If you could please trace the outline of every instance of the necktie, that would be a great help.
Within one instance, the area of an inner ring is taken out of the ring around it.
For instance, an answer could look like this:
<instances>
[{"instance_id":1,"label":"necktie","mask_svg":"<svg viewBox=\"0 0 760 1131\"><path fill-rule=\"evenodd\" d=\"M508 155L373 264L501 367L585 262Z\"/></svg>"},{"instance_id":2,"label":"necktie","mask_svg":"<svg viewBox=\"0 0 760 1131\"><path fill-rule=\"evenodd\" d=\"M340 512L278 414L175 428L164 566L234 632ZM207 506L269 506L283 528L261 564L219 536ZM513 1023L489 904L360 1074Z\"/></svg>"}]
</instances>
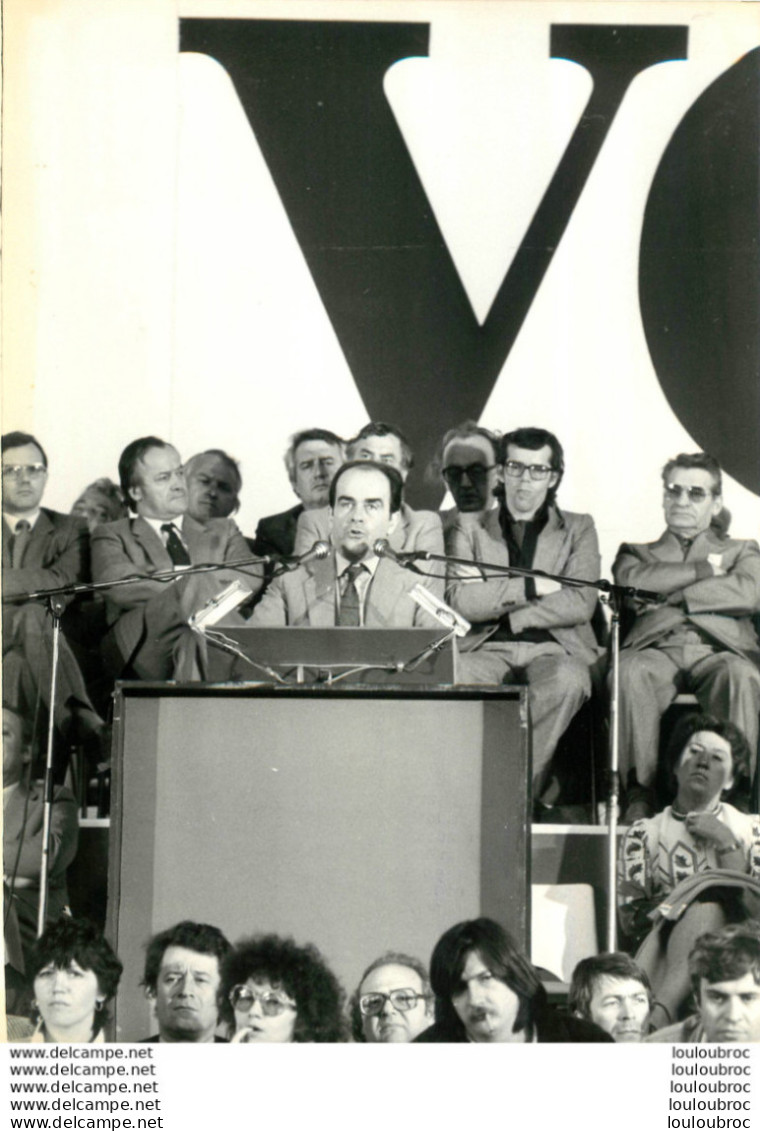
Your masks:
<instances>
[{"instance_id":1,"label":"necktie","mask_svg":"<svg viewBox=\"0 0 760 1131\"><path fill-rule=\"evenodd\" d=\"M12 556L11 567L15 569L21 568L24 556L31 534L31 524L26 520L22 519L17 522L13 540L12 549Z\"/></svg>"},{"instance_id":2,"label":"necktie","mask_svg":"<svg viewBox=\"0 0 760 1131\"><path fill-rule=\"evenodd\" d=\"M166 523L161 526L161 530L167 535L166 548L172 561L175 566L186 565L191 565L191 560L190 555L181 540L173 523Z\"/></svg>"},{"instance_id":3,"label":"necktie","mask_svg":"<svg viewBox=\"0 0 760 1131\"><path fill-rule=\"evenodd\" d=\"M360 599L355 580L365 567L361 564L352 564L344 572L342 576L345 584L341 596L338 620L338 626L361 626Z\"/></svg>"}]
</instances>

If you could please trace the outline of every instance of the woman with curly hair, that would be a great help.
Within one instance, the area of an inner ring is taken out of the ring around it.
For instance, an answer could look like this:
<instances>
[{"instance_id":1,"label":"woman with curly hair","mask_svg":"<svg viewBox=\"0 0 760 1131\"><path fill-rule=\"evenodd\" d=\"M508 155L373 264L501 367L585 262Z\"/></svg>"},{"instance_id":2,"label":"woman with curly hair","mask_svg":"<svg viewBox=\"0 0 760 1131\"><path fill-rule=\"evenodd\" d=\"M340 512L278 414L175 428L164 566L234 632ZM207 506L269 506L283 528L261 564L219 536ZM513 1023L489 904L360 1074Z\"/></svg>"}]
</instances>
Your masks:
<instances>
[{"instance_id":1,"label":"woman with curly hair","mask_svg":"<svg viewBox=\"0 0 760 1131\"><path fill-rule=\"evenodd\" d=\"M691 717L668 751L668 767L677 790L674 802L653 818L635 821L626 832L620 856L620 917L623 930L634 943L642 941L635 960L648 973L655 996L651 1019L657 1028L675 1021L688 996L690 988L687 958L698 935L759 915L760 898L760 817L741 812L725 800L747 775L750 762L747 741L734 724L703 714Z\"/></svg>"},{"instance_id":2,"label":"woman with curly hair","mask_svg":"<svg viewBox=\"0 0 760 1131\"><path fill-rule=\"evenodd\" d=\"M267 934L241 940L225 961L222 974L222 996L229 1000L234 1012L235 1028L233 1042L318 1043L346 1041L346 1023L343 1013L344 991L314 945L298 946L293 939Z\"/></svg>"},{"instance_id":3,"label":"woman with curly hair","mask_svg":"<svg viewBox=\"0 0 760 1131\"><path fill-rule=\"evenodd\" d=\"M121 962L100 932L89 921L63 917L48 927L33 946L28 972L34 991L34 1006L39 1016L37 1030L31 1038L32 1042L103 1042L107 1014L105 1008L116 992L123 967Z\"/></svg>"}]
</instances>

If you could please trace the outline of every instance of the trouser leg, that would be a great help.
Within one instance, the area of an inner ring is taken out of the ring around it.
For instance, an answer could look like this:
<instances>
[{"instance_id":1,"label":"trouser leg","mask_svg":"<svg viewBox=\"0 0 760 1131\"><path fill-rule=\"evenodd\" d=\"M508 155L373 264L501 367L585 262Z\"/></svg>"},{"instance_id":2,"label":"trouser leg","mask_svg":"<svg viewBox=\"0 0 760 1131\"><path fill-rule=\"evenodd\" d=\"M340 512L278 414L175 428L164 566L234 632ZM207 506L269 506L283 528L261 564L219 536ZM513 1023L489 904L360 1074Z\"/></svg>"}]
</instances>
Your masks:
<instances>
[{"instance_id":1,"label":"trouser leg","mask_svg":"<svg viewBox=\"0 0 760 1131\"><path fill-rule=\"evenodd\" d=\"M533 796L538 800L545 786L551 762L558 743L576 713L591 694L591 680L588 666L581 660L567 655L559 656L550 655L538 657L527 664L524 670L529 687L529 709L532 727Z\"/></svg>"},{"instance_id":2,"label":"trouser leg","mask_svg":"<svg viewBox=\"0 0 760 1131\"><path fill-rule=\"evenodd\" d=\"M656 777L661 716L678 693L679 668L670 656L655 647L637 651L623 649L620 658L620 687L619 704L620 752L619 765L621 780L624 786L632 768L640 785L652 788Z\"/></svg>"}]
</instances>

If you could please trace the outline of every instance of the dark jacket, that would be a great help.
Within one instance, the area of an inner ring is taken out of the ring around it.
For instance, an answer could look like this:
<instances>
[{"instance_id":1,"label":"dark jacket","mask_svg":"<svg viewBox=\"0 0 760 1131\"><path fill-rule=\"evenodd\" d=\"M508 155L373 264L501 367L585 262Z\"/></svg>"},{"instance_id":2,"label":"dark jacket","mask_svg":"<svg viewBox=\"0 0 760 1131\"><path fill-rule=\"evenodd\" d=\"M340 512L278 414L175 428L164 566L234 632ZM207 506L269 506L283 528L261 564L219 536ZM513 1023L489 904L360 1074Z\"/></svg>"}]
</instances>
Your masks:
<instances>
[{"instance_id":1,"label":"dark jacket","mask_svg":"<svg viewBox=\"0 0 760 1131\"><path fill-rule=\"evenodd\" d=\"M588 1021L576 1018L549 1007L541 1012L536 1020L536 1034L538 1043L613 1043L613 1038L596 1025ZM448 1024L436 1023L415 1038L415 1042L424 1043L467 1043L468 1038L463 1024L457 1020Z\"/></svg>"}]
</instances>

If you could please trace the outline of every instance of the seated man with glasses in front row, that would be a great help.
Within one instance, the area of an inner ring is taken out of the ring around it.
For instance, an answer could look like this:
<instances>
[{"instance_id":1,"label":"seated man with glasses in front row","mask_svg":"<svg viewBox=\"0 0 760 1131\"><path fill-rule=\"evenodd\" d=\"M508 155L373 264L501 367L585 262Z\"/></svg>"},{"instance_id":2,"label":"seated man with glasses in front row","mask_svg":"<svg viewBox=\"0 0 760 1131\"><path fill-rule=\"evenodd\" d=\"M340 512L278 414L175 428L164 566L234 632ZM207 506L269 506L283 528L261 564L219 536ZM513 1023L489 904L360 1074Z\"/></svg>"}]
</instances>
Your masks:
<instances>
[{"instance_id":1,"label":"seated man with glasses in front row","mask_svg":"<svg viewBox=\"0 0 760 1131\"><path fill-rule=\"evenodd\" d=\"M404 1043L412 1041L433 1023L432 995L428 975L424 965L419 959L397 952L387 952L370 964L364 972L350 1003L352 1037L355 1041L370 1043Z\"/></svg>"},{"instance_id":2,"label":"seated man with glasses in front row","mask_svg":"<svg viewBox=\"0 0 760 1131\"><path fill-rule=\"evenodd\" d=\"M474 566L452 566L447 591L448 603L486 635L478 647L460 657L460 682L491 684L527 682L533 734L533 794L539 819L546 819L555 799L548 792L550 766L557 743L581 705L591 694L591 669L601 654L590 623L598 599L595 588L569 588L547 578L488 574ZM460 506L453 527L447 531L447 554L474 562L534 569L578 579L597 579L600 575L600 553L593 517L560 510L555 499L564 471L563 448L555 436L542 428L521 428L503 436L494 468L484 466L483 471L504 481L500 504L470 511ZM474 489L480 481L469 474Z\"/></svg>"},{"instance_id":3,"label":"seated man with glasses in front row","mask_svg":"<svg viewBox=\"0 0 760 1131\"><path fill-rule=\"evenodd\" d=\"M646 544L622 544L612 569L616 583L661 593L667 603L632 606L633 621L623 643L620 667L620 769L623 785L628 787L625 823L654 814L660 718L679 692L692 692L699 701L702 711L733 722L747 738L754 764L757 749L760 702L760 643L751 617L760 607L760 548L756 541L728 538L725 528L720 465L708 453L679 454L662 468L665 531L657 541Z\"/></svg>"}]
</instances>

